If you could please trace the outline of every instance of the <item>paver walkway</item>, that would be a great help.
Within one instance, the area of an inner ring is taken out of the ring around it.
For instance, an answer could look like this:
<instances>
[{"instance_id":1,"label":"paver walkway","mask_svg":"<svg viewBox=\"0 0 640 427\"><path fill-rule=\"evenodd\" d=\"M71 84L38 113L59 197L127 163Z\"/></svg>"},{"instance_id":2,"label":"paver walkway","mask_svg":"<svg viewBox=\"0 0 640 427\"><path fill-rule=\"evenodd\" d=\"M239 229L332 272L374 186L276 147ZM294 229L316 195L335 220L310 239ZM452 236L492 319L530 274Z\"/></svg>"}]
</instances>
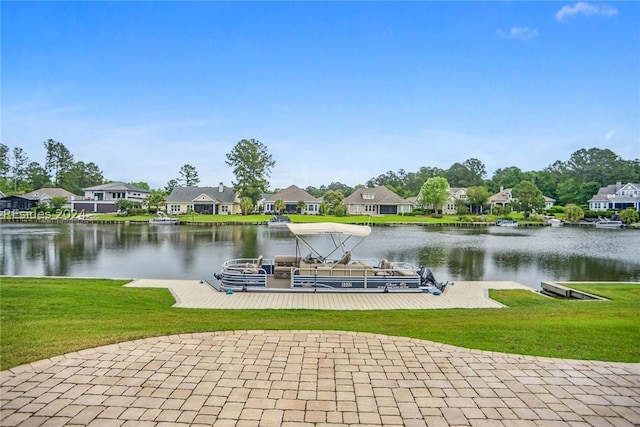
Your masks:
<instances>
[{"instance_id":1,"label":"paver walkway","mask_svg":"<svg viewBox=\"0 0 640 427\"><path fill-rule=\"evenodd\" d=\"M518 356L470 350L419 340L361 333L302 331L238 331L230 332L192 334L146 339L87 350L0 372L0 425L7 426L63 425L86 426L429 426L640 426L640 364L592 362Z\"/></svg>"},{"instance_id":2,"label":"paver walkway","mask_svg":"<svg viewBox=\"0 0 640 427\"><path fill-rule=\"evenodd\" d=\"M191 308L242 309L309 309L356 310L418 309L449 308L500 308L504 306L488 297L488 289L521 289L533 291L530 287L511 281L466 281L447 286L444 293L438 296L427 293L347 293L343 292L325 293L300 293L236 292L230 295L217 291L207 284L196 280L174 280L138 279L124 286L131 287L143 287L168 288L176 300L174 307Z\"/></svg>"}]
</instances>

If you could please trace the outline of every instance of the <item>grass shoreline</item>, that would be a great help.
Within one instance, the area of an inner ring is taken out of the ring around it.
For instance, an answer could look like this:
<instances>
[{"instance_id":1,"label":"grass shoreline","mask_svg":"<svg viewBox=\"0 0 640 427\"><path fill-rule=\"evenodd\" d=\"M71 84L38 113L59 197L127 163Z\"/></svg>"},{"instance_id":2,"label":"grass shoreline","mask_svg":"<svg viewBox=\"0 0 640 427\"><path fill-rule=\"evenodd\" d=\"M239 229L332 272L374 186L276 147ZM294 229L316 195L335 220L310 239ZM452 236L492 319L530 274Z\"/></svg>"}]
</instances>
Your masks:
<instances>
[{"instance_id":1,"label":"grass shoreline","mask_svg":"<svg viewBox=\"0 0 640 427\"><path fill-rule=\"evenodd\" d=\"M1 276L0 284L0 370L88 348L149 337L187 333L235 330L337 330L381 334L429 340L469 348L508 353L563 358L640 363L640 284L580 284L575 287L607 298L611 301L575 301L553 300L528 291L491 291L491 296L508 307L501 309L395 310L387 311L265 310L232 310L171 308L175 301L167 289L124 288L126 280L61 278L34 278Z\"/></svg>"}]
</instances>

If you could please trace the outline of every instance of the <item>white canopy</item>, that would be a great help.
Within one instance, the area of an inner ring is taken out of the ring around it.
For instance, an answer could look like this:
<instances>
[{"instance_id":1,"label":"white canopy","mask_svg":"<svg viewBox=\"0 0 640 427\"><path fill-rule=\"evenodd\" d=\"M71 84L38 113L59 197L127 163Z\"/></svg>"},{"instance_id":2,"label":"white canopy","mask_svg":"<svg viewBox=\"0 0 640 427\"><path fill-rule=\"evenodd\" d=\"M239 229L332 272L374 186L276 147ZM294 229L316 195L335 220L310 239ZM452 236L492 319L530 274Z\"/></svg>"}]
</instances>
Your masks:
<instances>
[{"instance_id":1,"label":"white canopy","mask_svg":"<svg viewBox=\"0 0 640 427\"><path fill-rule=\"evenodd\" d=\"M334 234L340 234L361 237L366 237L372 232L371 227L362 225L358 225L337 223L287 223L286 225L294 235Z\"/></svg>"}]
</instances>

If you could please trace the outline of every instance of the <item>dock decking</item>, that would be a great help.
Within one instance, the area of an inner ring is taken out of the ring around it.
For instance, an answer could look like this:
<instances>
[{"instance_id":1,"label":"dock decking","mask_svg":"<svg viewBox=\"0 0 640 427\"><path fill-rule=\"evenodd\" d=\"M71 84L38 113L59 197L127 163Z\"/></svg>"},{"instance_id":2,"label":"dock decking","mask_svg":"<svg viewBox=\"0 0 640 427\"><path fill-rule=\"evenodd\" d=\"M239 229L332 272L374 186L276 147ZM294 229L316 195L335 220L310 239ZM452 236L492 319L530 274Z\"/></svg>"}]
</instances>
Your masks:
<instances>
[{"instance_id":1,"label":"dock decking","mask_svg":"<svg viewBox=\"0 0 640 427\"><path fill-rule=\"evenodd\" d=\"M482 308L502 308L503 305L489 298L488 289L521 289L536 292L532 288L512 281L466 281L447 286L444 293L438 296L428 293L409 293L405 294L383 293L343 293L339 292L329 293L302 293L236 292L230 295L215 290L209 285L198 280L179 280L137 279L124 286L131 287L168 288L176 300L174 307L183 308L224 309L306 309L329 310L374 310L419 309Z\"/></svg>"}]
</instances>

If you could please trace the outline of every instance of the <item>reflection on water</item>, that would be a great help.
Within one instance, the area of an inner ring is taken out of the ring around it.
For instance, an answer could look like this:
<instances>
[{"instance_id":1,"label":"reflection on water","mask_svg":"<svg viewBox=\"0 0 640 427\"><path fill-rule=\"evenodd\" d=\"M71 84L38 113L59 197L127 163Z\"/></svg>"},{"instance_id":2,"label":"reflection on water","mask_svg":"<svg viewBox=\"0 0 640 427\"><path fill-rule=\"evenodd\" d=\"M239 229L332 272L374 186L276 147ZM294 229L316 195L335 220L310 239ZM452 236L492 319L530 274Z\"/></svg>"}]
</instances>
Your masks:
<instances>
[{"instance_id":1,"label":"reflection on water","mask_svg":"<svg viewBox=\"0 0 640 427\"><path fill-rule=\"evenodd\" d=\"M271 256L277 254L293 254L295 250L294 240L287 230L274 230L264 226L174 226L71 224L30 224L9 223L1 225L0 258L0 273L4 275L51 276L180 278L200 279L211 278L225 258ZM606 230L563 228L502 229L495 227L469 228L436 228L407 226L403 227L374 227L372 234L354 251L357 257L372 260L388 259L409 262L430 267L439 280L512 280L538 288L541 280L607 280L640 281L640 232L633 230ZM333 247L324 236L314 236L307 239L311 244L327 252Z\"/></svg>"}]
</instances>

